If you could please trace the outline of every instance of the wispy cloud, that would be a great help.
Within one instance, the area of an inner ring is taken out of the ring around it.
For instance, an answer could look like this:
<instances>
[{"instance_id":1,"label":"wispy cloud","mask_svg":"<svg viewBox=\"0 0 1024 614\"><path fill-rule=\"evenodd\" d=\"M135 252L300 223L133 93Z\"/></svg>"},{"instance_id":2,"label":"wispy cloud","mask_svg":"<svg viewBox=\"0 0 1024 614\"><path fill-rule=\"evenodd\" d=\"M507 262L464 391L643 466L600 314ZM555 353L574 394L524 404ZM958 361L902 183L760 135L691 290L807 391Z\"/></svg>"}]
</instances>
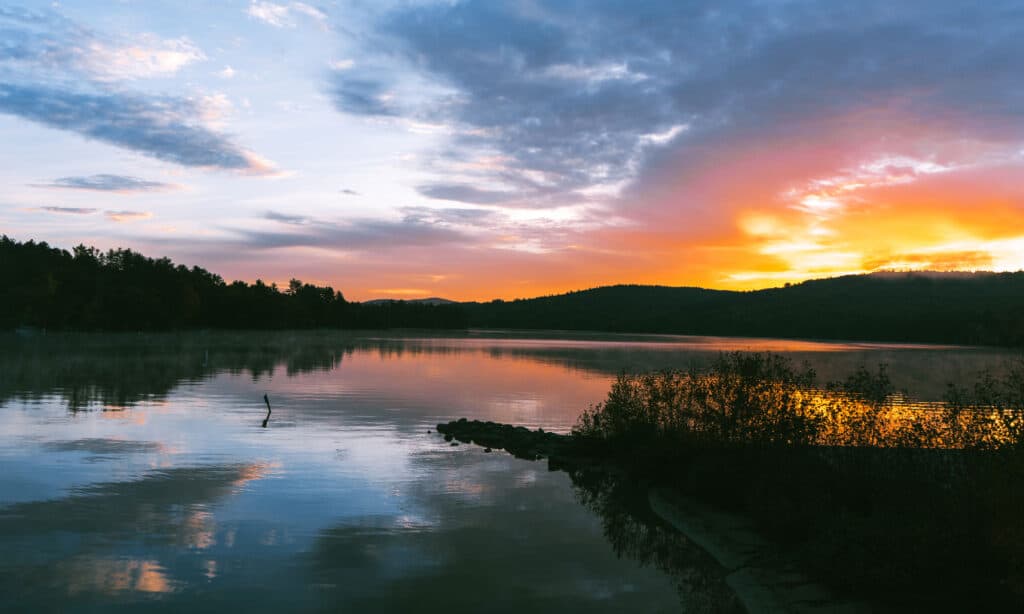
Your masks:
<instances>
[{"instance_id":1,"label":"wispy cloud","mask_svg":"<svg viewBox=\"0 0 1024 614\"><path fill-rule=\"evenodd\" d=\"M107 219L116 222L129 222L152 218L153 214L149 212L122 210L109 210L104 212Z\"/></svg>"},{"instance_id":2,"label":"wispy cloud","mask_svg":"<svg viewBox=\"0 0 1024 614\"><path fill-rule=\"evenodd\" d=\"M4 42L0 47L0 112L179 165L266 174L272 172L271 164L236 144L231 138L215 129L223 115L224 97L215 95L184 97L127 91L124 87L139 78L173 75L189 64L205 59L205 55L189 38L164 39L145 33L128 36L107 36L85 27L52 10L33 11L4 7L0 12L0 29Z\"/></svg>"},{"instance_id":3,"label":"wispy cloud","mask_svg":"<svg viewBox=\"0 0 1024 614\"><path fill-rule=\"evenodd\" d=\"M6 40L0 51L0 60L15 68L31 68L65 76L74 75L85 75L94 80L104 82L169 76L176 73L186 66L206 59L205 53L187 37L164 39L149 33L111 35L98 32L83 26L52 10L38 11L5 8L0 14L0 27Z\"/></svg>"},{"instance_id":4,"label":"wispy cloud","mask_svg":"<svg viewBox=\"0 0 1024 614\"><path fill-rule=\"evenodd\" d=\"M296 228L287 232L256 230L237 231L247 246L264 249L291 247L318 247L344 251L360 251L370 249L388 249L439 245L463 242L469 239L463 232L442 224L433 223L420 216L408 215L399 220L363 219L341 222L320 220L307 216L268 211L264 218Z\"/></svg>"},{"instance_id":5,"label":"wispy cloud","mask_svg":"<svg viewBox=\"0 0 1024 614\"><path fill-rule=\"evenodd\" d=\"M98 209L92 208L62 207L58 206L43 206L38 208L39 210L51 213L81 215L89 215L98 212Z\"/></svg>"},{"instance_id":6,"label":"wispy cloud","mask_svg":"<svg viewBox=\"0 0 1024 614\"><path fill-rule=\"evenodd\" d=\"M102 210L94 208L64 207L60 206L43 206L35 208L43 212L56 214L84 216L97 214L102 212L106 219L113 222L129 222L142 220L152 218L153 214L150 212L127 210Z\"/></svg>"},{"instance_id":7,"label":"wispy cloud","mask_svg":"<svg viewBox=\"0 0 1024 614\"><path fill-rule=\"evenodd\" d=\"M304 16L322 25L326 22L327 16L323 11L306 3L294 2L284 4L258 0L254 0L248 7L246 13L252 17L277 28L296 27L296 16Z\"/></svg>"},{"instance_id":8,"label":"wispy cloud","mask_svg":"<svg viewBox=\"0 0 1024 614\"><path fill-rule=\"evenodd\" d=\"M186 66L206 59L205 54L189 39L184 37L175 39L159 39L151 35L142 35L139 40L118 45L112 45L95 42L90 45L80 58L81 65L100 80L124 80L173 75Z\"/></svg>"},{"instance_id":9,"label":"wispy cloud","mask_svg":"<svg viewBox=\"0 0 1024 614\"><path fill-rule=\"evenodd\" d=\"M106 92L80 92L40 85L23 85L0 82L0 111L50 127L74 132L86 137L179 165L233 170L256 174L266 174L273 171L269 164L239 147L225 136L208 128L198 121L205 111L197 101L170 97L163 98Z\"/></svg>"},{"instance_id":10,"label":"wispy cloud","mask_svg":"<svg viewBox=\"0 0 1024 614\"><path fill-rule=\"evenodd\" d=\"M376 78L343 73L345 76L340 76L335 79L330 92L337 107L341 110L348 112L366 115L389 116L396 116L400 115L400 110L395 104L393 95L386 84Z\"/></svg>"},{"instance_id":11,"label":"wispy cloud","mask_svg":"<svg viewBox=\"0 0 1024 614\"><path fill-rule=\"evenodd\" d=\"M84 216L97 214L102 212L107 220L115 222L130 222L152 218L153 214L150 212L129 210L103 210L95 208L63 207L61 206L42 206L35 209L48 213L67 215L77 215Z\"/></svg>"},{"instance_id":12,"label":"wispy cloud","mask_svg":"<svg viewBox=\"0 0 1024 614\"><path fill-rule=\"evenodd\" d=\"M495 204L504 203L514 200L522 195L511 191L482 189L472 185L443 183L434 183L418 186L417 191L422 195L435 199L446 200L476 204Z\"/></svg>"},{"instance_id":13,"label":"wispy cloud","mask_svg":"<svg viewBox=\"0 0 1024 614\"><path fill-rule=\"evenodd\" d=\"M97 174L89 176L75 176L58 178L47 184L33 184L38 187L70 189L122 193L163 191L178 189L178 185L141 179L136 177L110 174Z\"/></svg>"},{"instance_id":14,"label":"wispy cloud","mask_svg":"<svg viewBox=\"0 0 1024 614\"><path fill-rule=\"evenodd\" d=\"M266 219L292 225L305 225L311 222L311 217L300 215L294 215L273 211L269 211L264 214L265 219Z\"/></svg>"}]
</instances>

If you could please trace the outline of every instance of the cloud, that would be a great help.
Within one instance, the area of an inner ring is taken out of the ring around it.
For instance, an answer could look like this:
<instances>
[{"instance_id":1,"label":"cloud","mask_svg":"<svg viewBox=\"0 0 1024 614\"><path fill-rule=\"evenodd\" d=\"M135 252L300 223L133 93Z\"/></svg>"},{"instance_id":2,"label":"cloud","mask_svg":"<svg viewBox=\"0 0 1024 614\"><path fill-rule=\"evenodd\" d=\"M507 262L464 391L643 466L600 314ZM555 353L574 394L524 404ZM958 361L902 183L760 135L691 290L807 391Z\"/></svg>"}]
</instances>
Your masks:
<instances>
[{"instance_id":1,"label":"cloud","mask_svg":"<svg viewBox=\"0 0 1024 614\"><path fill-rule=\"evenodd\" d=\"M6 8L0 15L0 29L6 42L0 49L0 60L13 65L66 74L86 74L92 79L103 82L166 76L173 75L189 64L205 60L206 54L187 37L164 39L149 33L110 36L86 28L54 11L30 11Z\"/></svg>"},{"instance_id":2,"label":"cloud","mask_svg":"<svg viewBox=\"0 0 1024 614\"><path fill-rule=\"evenodd\" d=\"M152 218L153 214L149 212L134 211L126 210L103 210L104 216L109 220L115 222L129 222ZM59 214L82 215L89 215L96 214L102 210L93 208L63 207L59 206L43 206L36 208L40 211Z\"/></svg>"},{"instance_id":3,"label":"cloud","mask_svg":"<svg viewBox=\"0 0 1024 614\"><path fill-rule=\"evenodd\" d=\"M173 75L189 64L206 59L202 51L188 38L163 39L151 34L109 36L86 28L53 10L31 11L4 7L0 15L0 112L180 165L269 174L272 165L234 143L230 137L214 129L223 116L226 100L222 95L187 97L125 91L125 85L141 78Z\"/></svg>"},{"instance_id":4,"label":"cloud","mask_svg":"<svg viewBox=\"0 0 1024 614\"><path fill-rule=\"evenodd\" d=\"M300 2L293 2L286 4L280 4L271 2L255 0L249 6L246 11L248 15L269 25L280 28L295 27L295 15L301 15L311 19L322 25L326 22L327 17L325 13L319 9L308 4Z\"/></svg>"},{"instance_id":5,"label":"cloud","mask_svg":"<svg viewBox=\"0 0 1024 614\"><path fill-rule=\"evenodd\" d=\"M452 228L426 221L410 214L398 221L374 219L366 219L343 222L334 222L319 220L305 216L287 214L270 211L263 217L291 226L302 226L302 231L285 232L254 230L237 231L247 246L262 249L297 247L316 247L350 251L358 251L370 249L388 249L409 247L435 246L460 242L467 239L465 234Z\"/></svg>"},{"instance_id":6,"label":"cloud","mask_svg":"<svg viewBox=\"0 0 1024 614\"><path fill-rule=\"evenodd\" d=\"M292 225L305 225L311 222L311 218L307 216L297 215L293 215L272 211L268 211L264 216L266 219Z\"/></svg>"},{"instance_id":7,"label":"cloud","mask_svg":"<svg viewBox=\"0 0 1024 614\"><path fill-rule=\"evenodd\" d=\"M489 209L449 208L406 207L401 210L407 220L413 220L430 223L465 225L480 225L496 219L501 216L499 212Z\"/></svg>"},{"instance_id":8,"label":"cloud","mask_svg":"<svg viewBox=\"0 0 1024 614\"><path fill-rule=\"evenodd\" d=\"M61 177L48 184L37 184L37 187L41 187L98 191L124 193L162 191L177 189L177 185L160 182L145 180L136 177L110 174L98 174L89 176L83 176Z\"/></svg>"},{"instance_id":9,"label":"cloud","mask_svg":"<svg viewBox=\"0 0 1024 614\"><path fill-rule=\"evenodd\" d=\"M88 215L96 213L99 209L91 208L61 207L59 206L43 206L38 208L39 210L52 213L82 215Z\"/></svg>"},{"instance_id":10,"label":"cloud","mask_svg":"<svg viewBox=\"0 0 1024 614\"><path fill-rule=\"evenodd\" d=\"M335 78L330 93L337 108L344 111L364 115L389 116L399 116L399 110L393 102L393 96L384 82L373 78L367 77L350 76L346 74Z\"/></svg>"},{"instance_id":11,"label":"cloud","mask_svg":"<svg viewBox=\"0 0 1024 614\"><path fill-rule=\"evenodd\" d=\"M698 163L704 149L760 133L808 130L814 120L893 105L909 111L910 118L945 118L971 130L997 135L1006 127L1020 137L1024 87L1018 76L1024 67L1024 9L1017 2L997 1L965 7L955 2L915 3L865 2L852 7L836 3L693 2L589 3L584 12L576 4L544 0L524 4L470 0L456 3L402 4L381 18L370 54L392 63L391 80L425 79L451 91L426 100L382 94L403 91L399 82L337 72L329 76L335 107L347 113L401 118L448 126L453 136L450 149L439 153L453 167L467 152L498 153L505 161L501 170L480 170L461 183L420 189L427 196L481 203L502 195L473 191L482 183L499 183L523 192L523 198L546 198L563 206L589 194L617 194L669 155L676 167ZM541 175L547 191L532 191Z\"/></svg>"},{"instance_id":12,"label":"cloud","mask_svg":"<svg viewBox=\"0 0 1024 614\"><path fill-rule=\"evenodd\" d=\"M416 187L419 193L430 198L477 204L495 204L504 203L514 200L520 195L510 191L490 190L478 188L471 185L461 184L431 183Z\"/></svg>"},{"instance_id":13,"label":"cloud","mask_svg":"<svg viewBox=\"0 0 1024 614\"><path fill-rule=\"evenodd\" d=\"M197 120L205 111L196 101L182 98L142 96L113 92L79 92L39 85L22 85L0 82L0 113L6 113L53 128L74 132L84 137L113 145L151 157L185 166L240 171L255 174L266 174L272 170L267 164L235 144L225 136L211 130Z\"/></svg>"},{"instance_id":14,"label":"cloud","mask_svg":"<svg viewBox=\"0 0 1024 614\"><path fill-rule=\"evenodd\" d=\"M149 212L132 211L124 210L109 210L104 212L104 213L108 220L116 222L129 222L152 218L153 214Z\"/></svg>"},{"instance_id":15,"label":"cloud","mask_svg":"<svg viewBox=\"0 0 1024 614\"><path fill-rule=\"evenodd\" d=\"M205 54L186 37L162 40L150 35L143 35L138 42L116 45L111 45L95 42L91 44L80 60L83 66L101 80L123 80L173 75L189 64L207 59Z\"/></svg>"}]
</instances>

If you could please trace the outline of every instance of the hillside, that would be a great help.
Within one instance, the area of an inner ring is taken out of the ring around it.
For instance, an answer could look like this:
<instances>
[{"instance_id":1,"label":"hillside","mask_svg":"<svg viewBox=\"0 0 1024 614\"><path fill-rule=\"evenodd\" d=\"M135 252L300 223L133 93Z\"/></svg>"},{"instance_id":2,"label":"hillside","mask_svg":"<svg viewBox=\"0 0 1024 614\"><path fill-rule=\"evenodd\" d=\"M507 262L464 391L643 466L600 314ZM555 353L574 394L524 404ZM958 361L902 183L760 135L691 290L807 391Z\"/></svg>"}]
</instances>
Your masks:
<instances>
[{"instance_id":1,"label":"hillside","mask_svg":"<svg viewBox=\"0 0 1024 614\"><path fill-rule=\"evenodd\" d=\"M712 335L759 336L953 343L1024 346L1024 273L927 273L887 273L814 280L786 287L745 292L707 290L699 288L619 285L532 299L465 304L473 327L555 329Z\"/></svg>"},{"instance_id":2,"label":"hillside","mask_svg":"<svg viewBox=\"0 0 1024 614\"><path fill-rule=\"evenodd\" d=\"M0 236L0 273L5 281L0 303L0 330L25 326L53 329L90 330L175 330L205 328L487 328L571 330L976 344L1024 347L1024 273L888 273L815 280L780 288L741 292L682 287L619 285L538 298L482 303L456 303L436 298L408 301L377 300L359 304L346 301L340 291L292 280L287 287L237 281L229 283L203 268L178 266L166 258L152 259L128 250L100 251L80 245L70 252L32 241L22 243Z\"/></svg>"}]
</instances>

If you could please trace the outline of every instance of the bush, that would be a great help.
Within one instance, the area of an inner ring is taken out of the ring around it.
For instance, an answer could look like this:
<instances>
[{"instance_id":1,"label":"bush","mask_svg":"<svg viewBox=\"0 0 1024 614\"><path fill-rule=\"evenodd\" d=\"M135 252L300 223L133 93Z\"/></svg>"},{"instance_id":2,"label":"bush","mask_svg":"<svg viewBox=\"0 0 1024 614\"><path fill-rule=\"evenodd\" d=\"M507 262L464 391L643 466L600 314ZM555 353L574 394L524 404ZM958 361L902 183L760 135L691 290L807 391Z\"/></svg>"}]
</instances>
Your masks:
<instances>
[{"instance_id":1,"label":"bush","mask_svg":"<svg viewBox=\"0 0 1024 614\"><path fill-rule=\"evenodd\" d=\"M668 370L645 374L621 374L614 383L606 401L583 412L574 430L576 435L586 438L636 445L717 445L730 444L783 445L805 445L814 442L820 420L812 392L815 375L812 369L795 370L788 359L768 353L735 353L719 355L707 372Z\"/></svg>"}]
</instances>

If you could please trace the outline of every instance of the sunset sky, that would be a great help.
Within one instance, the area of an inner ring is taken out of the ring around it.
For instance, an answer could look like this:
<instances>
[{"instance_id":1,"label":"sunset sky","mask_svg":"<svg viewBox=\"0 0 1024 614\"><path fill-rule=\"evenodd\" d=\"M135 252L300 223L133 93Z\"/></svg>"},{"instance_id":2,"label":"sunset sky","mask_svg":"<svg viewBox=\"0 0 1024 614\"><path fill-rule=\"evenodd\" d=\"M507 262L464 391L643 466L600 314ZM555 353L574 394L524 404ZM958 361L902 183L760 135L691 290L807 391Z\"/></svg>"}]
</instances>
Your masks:
<instances>
[{"instance_id":1,"label":"sunset sky","mask_svg":"<svg viewBox=\"0 0 1024 614\"><path fill-rule=\"evenodd\" d=\"M1024 267L1024 2L1016 1L745 2L488 0L484 1L224 2L124 0L0 4L0 233L69 248L79 243L132 249L213 270L226 278L285 282L292 277L341 289L348 299L442 297L457 299L516 298L617 283L650 283L744 289L841 274L893 269L1019 270Z\"/></svg>"}]
</instances>

